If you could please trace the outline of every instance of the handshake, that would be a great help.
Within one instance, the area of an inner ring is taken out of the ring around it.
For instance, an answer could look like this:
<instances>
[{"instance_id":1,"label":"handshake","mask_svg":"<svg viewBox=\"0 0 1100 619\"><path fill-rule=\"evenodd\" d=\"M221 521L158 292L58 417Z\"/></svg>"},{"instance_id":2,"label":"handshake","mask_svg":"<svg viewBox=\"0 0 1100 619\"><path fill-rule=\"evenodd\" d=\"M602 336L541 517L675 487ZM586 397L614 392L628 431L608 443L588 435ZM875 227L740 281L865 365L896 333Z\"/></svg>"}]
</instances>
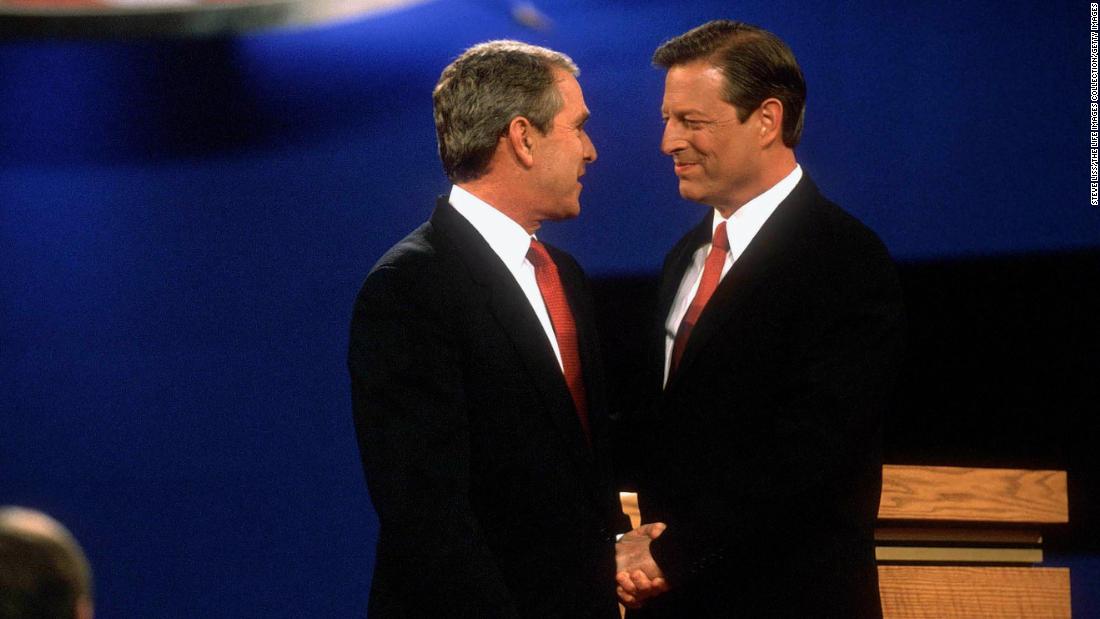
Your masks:
<instances>
[{"instance_id":1,"label":"handshake","mask_svg":"<svg viewBox=\"0 0 1100 619\"><path fill-rule=\"evenodd\" d=\"M658 522L643 525L623 535L616 545L616 570L617 592L620 602L626 607L632 609L640 608L645 601L668 590L668 585L661 570L650 553L650 542L661 535L666 528L666 524Z\"/></svg>"}]
</instances>

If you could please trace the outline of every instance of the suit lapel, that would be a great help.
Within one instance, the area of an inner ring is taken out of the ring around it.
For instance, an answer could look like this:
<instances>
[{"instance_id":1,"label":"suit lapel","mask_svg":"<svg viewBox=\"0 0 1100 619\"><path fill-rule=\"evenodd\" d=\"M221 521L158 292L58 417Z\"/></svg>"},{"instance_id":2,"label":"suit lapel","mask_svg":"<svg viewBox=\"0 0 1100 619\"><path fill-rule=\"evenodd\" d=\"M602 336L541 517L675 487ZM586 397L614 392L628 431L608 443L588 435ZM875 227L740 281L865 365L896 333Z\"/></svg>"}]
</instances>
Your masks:
<instances>
[{"instance_id":1,"label":"suit lapel","mask_svg":"<svg viewBox=\"0 0 1100 619\"><path fill-rule=\"evenodd\" d=\"M776 208L720 283L701 314L693 329L677 370L666 386L666 392L672 389L678 378L688 370L717 330L740 314L738 308L748 302L767 281L770 273L785 261L791 259L788 249L794 242L788 230L792 217L818 195L816 187L806 174L789 194ZM683 272L682 268L679 272L682 279ZM707 241L710 233L707 229Z\"/></svg>"},{"instance_id":2,"label":"suit lapel","mask_svg":"<svg viewBox=\"0 0 1100 619\"><path fill-rule=\"evenodd\" d=\"M529 302L512 275L473 226L460 215L444 198L440 198L431 219L432 225L445 235L457 258L465 264L472 278L486 290L489 309L511 342L522 361L529 379L542 396L545 410L560 433L580 459L589 460L590 454L574 409L574 405L562 372L541 324L532 310Z\"/></svg>"},{"instance_id":3,"label":"suit lapel","mask_svg":"<svg viewBox=\"0 0 1100 619\"><path fill-rule=\"evenodd\" d=\"M711 237L711 223L714 210L710 210L700 223L681 239L667 257L658 298L658 314L660 322L661 333L664 334L664 326L684 274L691 262L695 251L701 246L709 242Z\"/></svg>"},{"instance_id":4,"label":"suit lapel","mask_svg":"<svg viewBox=\"0 0 1100 619\"><path fill-rule=\"evenodd\" d=\"M582 279L583 275L575 269L573 265L557 248L547 245L548 250L558 267L559 272L574 319L577 330L580 361L585 384L588 408L588 415L594 446L600 442L600 438L606 429L606 415L607 405L604 384L603 366L596 327L595 313L590 304L586 285Z\"/></svg>"},{"instance_id":5,"label":"suit lapel","mask_svg":"<svg viewBox=\"0 0 1100 619\"><path fill-rule=\"evenodd\" d=\"M662 274L658 302L657 323L654 327L654 340L657 344L651 354L656 370L654 376L658 382L663 381L666 350L666 325L676 293L697 249L710 241L713 212L711 208L699 224L687 233L673 248L666 257ZM677 373L673 373L668 382L657 394L663 393L672 385ZM683 359L679 367L683 367Z\"/></svg>"}]
</instances>

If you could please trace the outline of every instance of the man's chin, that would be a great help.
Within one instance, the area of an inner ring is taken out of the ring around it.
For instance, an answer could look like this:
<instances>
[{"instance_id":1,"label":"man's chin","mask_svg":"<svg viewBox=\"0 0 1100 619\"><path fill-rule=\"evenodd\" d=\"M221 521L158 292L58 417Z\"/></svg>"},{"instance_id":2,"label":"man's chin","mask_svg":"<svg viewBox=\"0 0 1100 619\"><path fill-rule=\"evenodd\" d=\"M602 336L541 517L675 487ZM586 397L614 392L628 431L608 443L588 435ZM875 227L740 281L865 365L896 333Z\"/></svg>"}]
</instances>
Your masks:
<instances>
[{"instance_id":1,"label":"man's chin","mask_svg":"<svg viewBox=\"0 0 1100 619\"><path fill-rule=\"evenodd\" d=\"M683 199L696 202L699 202L701 195L697 188L689 181L681 180L678 187L680 195Z\"/></svg>"},{"instance_id":2,"label":"man's chin","mask_svg":"<svg viewBox=\"0 0 1100 619\"><path fill-rule=\"evenodd\" d=\"M554 221L563 221L573 219L579 216L581 209L579 203L557 211L548 219Z\"/></svg>"}]
</instances>

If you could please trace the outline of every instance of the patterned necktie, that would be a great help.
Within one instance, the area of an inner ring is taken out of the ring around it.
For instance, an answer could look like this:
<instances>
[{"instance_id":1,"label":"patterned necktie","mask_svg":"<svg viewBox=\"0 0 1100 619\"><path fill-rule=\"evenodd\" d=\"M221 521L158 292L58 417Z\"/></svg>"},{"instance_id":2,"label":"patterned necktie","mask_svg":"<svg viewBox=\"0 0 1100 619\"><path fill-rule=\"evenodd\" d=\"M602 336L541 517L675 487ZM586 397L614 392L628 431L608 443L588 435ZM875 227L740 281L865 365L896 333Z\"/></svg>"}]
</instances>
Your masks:
<instances>
[{"instance_id":1,"label":"patterned necktie","mask_svg":"<svg viewBox=\"0 0 1100 619\"><path fill-rule=\"evenodd\" d=\"M575 406L578 417L587 440L591 442L586 395L580 361L576 325L564 291L556 265L542 243L533 238L526 258L534 265L536 280L549 314L560 352L564 376Z\"/></svg>"},{"instance_id":2,"label":"patterned necktie","mask_svg":"<svg viewBox=\"0 0 1100 619\"><path fill-rule=\"evenodd\" d=\"M682 320L675 336L669 373L670 378L675 371L681 359L693 328L708 301L717 287L729 248L728 240L726 232L726 222L721 222L714 230L712 241L712 246L706 258L702 276L696 293Z\"/></svg>"}]
</instances>

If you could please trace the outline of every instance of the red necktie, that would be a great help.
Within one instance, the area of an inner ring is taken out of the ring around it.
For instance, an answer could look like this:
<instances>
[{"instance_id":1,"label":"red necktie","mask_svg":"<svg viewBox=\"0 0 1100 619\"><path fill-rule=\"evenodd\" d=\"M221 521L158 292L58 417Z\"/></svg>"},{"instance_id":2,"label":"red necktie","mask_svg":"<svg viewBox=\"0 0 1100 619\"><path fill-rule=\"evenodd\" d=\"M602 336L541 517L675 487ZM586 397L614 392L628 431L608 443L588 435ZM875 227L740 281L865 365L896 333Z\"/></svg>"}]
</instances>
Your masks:
<instances>
[{"instance_id":1,"label":"red necktie","mask_svg":"<svg viewBox=\"0 0 1100 619\"><path fill-rule=\"evenodd\" d=\"M569 390L572 396L580 423L587 439L591 442L587 411L586 395L580 363L576 325L563 288L556 265L543 245L533 238L526 258L534 265L536 280L551 320L560 352L564 375Z\"/></svg>"},{"instance_id":2,"label":"red necktie","mask_svg":"<svg viewBox=\"0 0 1100 619\"><path fill-rule=\"evenodd\" d=\"M720 222L714 231L711 248L707 256L702 275L697 291L680 324L674 340L669 376L676 370L685 349L692 330L706 304L717 287L729 248L725 222Z\"/></svg>"}]
</instances>

